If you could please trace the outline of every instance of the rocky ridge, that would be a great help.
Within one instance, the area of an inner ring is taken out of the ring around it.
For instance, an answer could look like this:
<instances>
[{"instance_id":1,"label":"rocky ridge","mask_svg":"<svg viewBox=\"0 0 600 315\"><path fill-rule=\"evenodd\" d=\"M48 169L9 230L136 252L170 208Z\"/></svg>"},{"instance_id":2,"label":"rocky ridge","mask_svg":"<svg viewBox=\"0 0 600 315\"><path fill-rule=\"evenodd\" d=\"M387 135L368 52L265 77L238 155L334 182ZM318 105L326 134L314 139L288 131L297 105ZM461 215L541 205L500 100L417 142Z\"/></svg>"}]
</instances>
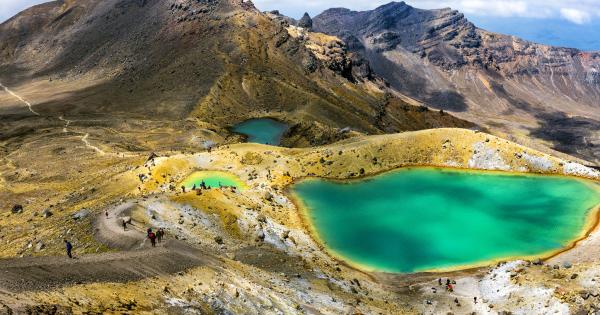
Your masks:
<instances>
[{"instance_id":1,"label":"rocky ridge","mask_svg":"<svg viewBox=\"0 0 600 315\"><path fill-rule=\"evenodd\" d=\"M530 42L511 36L492 33L478 28L459 12L451 9L423 10L414 8L403 2L392 2L370 11L357 12L341 8L328 10L313 18L313 30L338 37L345 41L350 51L361 54L368 60L375 73L387 80L394 89L429 106L449 111L487 127L491 130L523 140L527 137L537 139L538 145L551 141L553 148L598 163L600 136L600 111L598 107L600 103L600 52L583 52L576 49L546 46Z\"/></svg>"}]
</instances>

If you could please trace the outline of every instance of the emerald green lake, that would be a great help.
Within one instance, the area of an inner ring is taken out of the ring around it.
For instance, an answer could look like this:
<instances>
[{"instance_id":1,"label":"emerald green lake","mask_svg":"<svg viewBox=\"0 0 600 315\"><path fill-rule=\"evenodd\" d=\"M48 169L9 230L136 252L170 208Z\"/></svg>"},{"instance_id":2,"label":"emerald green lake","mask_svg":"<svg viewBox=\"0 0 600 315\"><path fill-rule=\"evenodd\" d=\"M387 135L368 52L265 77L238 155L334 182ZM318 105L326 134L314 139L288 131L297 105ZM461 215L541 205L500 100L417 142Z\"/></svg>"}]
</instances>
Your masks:
<instances>
[{"instance_id":1,"label":"emerald green lake","mask_svg":"<svg viewBox=\"0 0 600 315\"><path fill-rule=\"evenodd\" d=\"M594 183L565 177L503 174L427 168L415 168L386 173L369 179L341 182L318 179L308 179L295 184L292 189L296 197L306 208L306 215L319 239L336 255L350 263L372 270L388 272L412 272L459 268L509 258L543 255L564 248L580 237L590 225L592 211L600 202L600 194Z\"/></svg>"},{"instance_id":2,"label":"emerald green lake","mask_svg":"<svg viewBox=\"0 0 600 315\"><path fill-rule=\"evenodd\" d=\"M248 136L248 142L275 145L279 145L284 134L288 130L288 125L282 122L268 118L260 118L256 119L251 119L235 125L232 129L234 132Z\"/></svg>"},{"instance_id":3,"label":"emerald green lake","mask_svg":"<svg viewBox=\"0 0 600 315\"><path fill-rule=\"evenodd\" d=\"M189 191L195 187L200 188L202 183L212 188L218 188L222 186L235 187L241 189L245 189L246 185L236 176L232 174L226 172L214 171L199 171L193 173L186 178L181 184L186 187Z\"/></svg>"}]
</instances>

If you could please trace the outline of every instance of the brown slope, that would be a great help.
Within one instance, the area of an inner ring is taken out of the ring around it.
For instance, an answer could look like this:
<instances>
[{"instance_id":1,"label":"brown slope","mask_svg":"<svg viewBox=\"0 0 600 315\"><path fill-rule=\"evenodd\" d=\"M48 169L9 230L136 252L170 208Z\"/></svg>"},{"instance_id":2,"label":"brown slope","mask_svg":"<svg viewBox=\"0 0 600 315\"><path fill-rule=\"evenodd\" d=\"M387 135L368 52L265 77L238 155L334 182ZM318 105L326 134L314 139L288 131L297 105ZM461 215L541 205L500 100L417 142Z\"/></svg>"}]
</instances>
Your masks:
<instances>
[{"instance_id":1,"label":"brown slope","mask_svg":"<svg viewBox=\"0 0 600 315\"><path fill-rule=\"evenodd\" d=\"M383 91L377 82L365 82L335 71L306 48L303 41L290 36L285 25L256 10L251 4L233 0L175 0L171 1L79 0L66 2L56 1L27 10L0 26L0 38L5 39L0 54L0 81L33 103L35 110L45 116L92 119L112 117L167 120L190 118L223 127L252 116L271 115L295 122L317 121L326 126L341 128L348 126L363 132L378 133L385 131L376 124L381 114L380 107L387 102ZM4 115L29 115L19 101L4 94L0 98ZM420 112L417 122L435 120L435 113ZM472 126L464 121L456 119L441 124L445 126ZM393 118L390 130L407 130L398 124L402 119ZM416 124L425 129L432 124Z\"/></svg>"},{"instance_id":2,"label":"brown slope","mask_svg":"<svg viewBox=\"0 0 600 315\"><path fill-rule=\"evenodd\" d=\"M599 163L600 152L600 53L586 53L574 49L545 46L525 41L515 37L492 33L477 28L460 13L450 9L422 10L411 7L402 2L393 2L371 11L357 12L344 9L329 9L313 19L313 30L338 36L345 40L353 51L361 53L369 60L374 71L389 81L393 88L432 107L454 112L460 117L470 119L501 133L506 133L522 139L529 137L537 138L539 143L551 140L553 148Z\"/></svg>"}]
</instances>

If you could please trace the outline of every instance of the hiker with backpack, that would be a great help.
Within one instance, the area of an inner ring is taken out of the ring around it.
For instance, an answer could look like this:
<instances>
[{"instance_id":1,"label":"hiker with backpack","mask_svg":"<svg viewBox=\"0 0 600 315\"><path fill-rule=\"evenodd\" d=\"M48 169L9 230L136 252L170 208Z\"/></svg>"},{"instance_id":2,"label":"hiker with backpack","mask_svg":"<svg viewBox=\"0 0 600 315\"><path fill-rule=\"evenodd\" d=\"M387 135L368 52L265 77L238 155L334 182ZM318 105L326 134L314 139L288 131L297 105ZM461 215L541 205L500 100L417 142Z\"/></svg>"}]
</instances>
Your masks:
<instances>
[{"instance_id":1,"label":"hiker with backpack","mask_svg":"<svg viewBox=\"0 0 600 315\"><path fill-rule=\"evenodd\" d=\"M157 237L155 233L150 229L149 228L148 237L150 239L152 247L156 247L156 239Z\"/></svg>"}]
</instances>

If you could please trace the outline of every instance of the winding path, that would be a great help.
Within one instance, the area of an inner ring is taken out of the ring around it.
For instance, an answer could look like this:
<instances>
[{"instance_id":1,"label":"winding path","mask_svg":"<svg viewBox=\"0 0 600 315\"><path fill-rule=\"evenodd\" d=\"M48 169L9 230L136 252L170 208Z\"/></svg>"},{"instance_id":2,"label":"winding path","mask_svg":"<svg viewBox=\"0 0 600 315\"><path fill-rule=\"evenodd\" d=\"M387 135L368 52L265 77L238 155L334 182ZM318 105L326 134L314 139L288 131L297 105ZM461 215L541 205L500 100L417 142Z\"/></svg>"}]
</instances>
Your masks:
<instances>
[{"instance_id":1,"label":"winding path","mask_svg":"<svg viewBox=\"0 0 600 315\"><path fill-rule=\"evenodd\" d=\"M89 144L91 143L87 140L89 136L89 133L86 133L81 139L81 140L86 146L87 147L94 150L98 153L102 155L106 154L106 152L105 152L96 146Z\"/></svg>"},{"instance_id":2,"label":"winding path","mask_svg":"<svg viewBox=\"0 0 600 315\"><path fill-rule=\"evenodd\" d=\"M95 224L96 238L111 247L121 249L120 252L86 255L69 259L65 257L31 257L0 260L0 298L3 294L13 294L26 291L38 291L85 283L102 282L123 282L139 280L149 277L177 273L198 266L206 265L217 266L221 264L218 257L191 246L184 242L170 239L152 248L145 241L145 233L140 230L135 222L124 232L121 223L121 214L127 210L131 204L124 204L111 210L108 218L102 215L97 218Z\"/></svg>"},{"instance_id":3,"label":"winding path","mask_svg":"<svg viewBox=\"0 0 600 315\"><path fill-rule=\"evenodd\" d=\"M30 112L37 116L42 116L34 110L31 103L22 97L11 90L0 82L0 87L4 89L7 93L16 98L27 106ZM95 151L100 155L104 155L107 153L98 147L93 145L88 141L89 133L85 133L80 140L85 144L86 147L91 149ZM64 118L62 115L57 118L61 121L66 122L63 128L63 132L66 133L68 132L68 127L72 121Z\"/></svg>"},{"instance_id":4,"label":"winding path","mask_svg":"<svg viewBox=\"0 0 600 315\"><path fill-rule=\"evenodd\" d=\"M12 91L7 87L0 82L0 87L4 89L7 93L18 99L21 102L28 106L29 111L35 115L40 116L40 114L33 110L32 105L32 104L17 94Z\"/></svg>"},{"instance_id":5,"label":"winding path","mask_svg":"<svg viewBox=\"0 0 600 315\"><path fill-rule=\"evenodd\" d=\"M65 124L63 128L63 133L67 133L68 132L68 128L70 124L73 121L64 118L63 116L59 116L58 119L64 122L65 122Z\"/></svg>"}]
</instances>

